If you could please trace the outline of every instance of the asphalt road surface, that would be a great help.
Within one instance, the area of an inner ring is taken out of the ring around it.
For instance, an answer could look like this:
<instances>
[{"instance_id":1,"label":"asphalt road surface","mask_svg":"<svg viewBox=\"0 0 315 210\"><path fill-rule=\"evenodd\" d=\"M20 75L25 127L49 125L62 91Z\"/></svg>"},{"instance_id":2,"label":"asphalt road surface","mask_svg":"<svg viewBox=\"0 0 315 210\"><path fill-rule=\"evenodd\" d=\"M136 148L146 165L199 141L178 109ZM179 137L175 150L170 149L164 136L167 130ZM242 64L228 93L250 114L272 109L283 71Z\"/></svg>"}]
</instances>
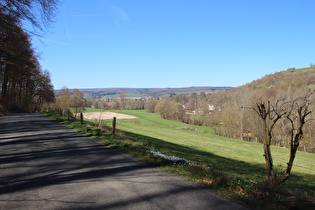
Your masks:
<instances>
[{"instance_id":1,"label":"asphalt road surface","mask_svg":"<svg viewBox=\"0 0 315 210\"><path fill-rule=\"evenodd\" d=\"M219 196L188 181L183 180L158 168L151 167L141 161L108 147L71 129L62 126L38 113L30 114L13 114L0 117L0 209L126 209L244 209L243 207Z\"/></svg>"}]
</instances>

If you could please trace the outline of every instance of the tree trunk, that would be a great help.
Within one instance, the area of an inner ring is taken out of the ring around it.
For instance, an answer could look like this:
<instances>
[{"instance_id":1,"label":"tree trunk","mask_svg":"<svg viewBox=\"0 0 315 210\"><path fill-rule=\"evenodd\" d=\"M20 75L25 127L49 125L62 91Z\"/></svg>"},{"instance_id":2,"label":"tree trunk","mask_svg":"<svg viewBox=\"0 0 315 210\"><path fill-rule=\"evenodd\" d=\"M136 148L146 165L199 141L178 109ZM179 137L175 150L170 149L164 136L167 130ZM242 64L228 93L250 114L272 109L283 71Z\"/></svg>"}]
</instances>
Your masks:
<instances>
[{"instance_id":1,"label":"tree trunk","mask_svg":"<svg viewBox=\"0 0 315 210\"><path fill-rule=\"evenodd\" d=\"M4 74L3 78L2 85L1 97L5 98L7 93L8 76L8 71L6 67L4 70Z\"/></svg>"},{"instance_id":2,"label":"tree trunk","mask_svg":"<svg viewBox=\"0 0 315 210\"><path fill-rule=\"evenodd\" d=\"M270 139L268 139L267 130L267 125L266 118L262 119L264 120L264 153L266 165L267 172L268 178L268 180L272 182L274 179L273 167L273 163L271 154L270 145Z\"/></svg>"},{"instance_id":3,"label":"tree trunk","mask_svg":"<svg viewBox=\"0 0 315 210\"><path fill-rule=\"evenodd\" d=\"M301 122L299 125L299 132L294 135L294 137L292 136L290 154L290 158L287 164L287 168L284 176L280 179L279 184L283 183L289 178L290 174L293 164L297 150L299 146L300 141L303 137L303 133L302 129L303 125ZM294 140L292 139L294 138Z\"/></svg>"}]
</instances>

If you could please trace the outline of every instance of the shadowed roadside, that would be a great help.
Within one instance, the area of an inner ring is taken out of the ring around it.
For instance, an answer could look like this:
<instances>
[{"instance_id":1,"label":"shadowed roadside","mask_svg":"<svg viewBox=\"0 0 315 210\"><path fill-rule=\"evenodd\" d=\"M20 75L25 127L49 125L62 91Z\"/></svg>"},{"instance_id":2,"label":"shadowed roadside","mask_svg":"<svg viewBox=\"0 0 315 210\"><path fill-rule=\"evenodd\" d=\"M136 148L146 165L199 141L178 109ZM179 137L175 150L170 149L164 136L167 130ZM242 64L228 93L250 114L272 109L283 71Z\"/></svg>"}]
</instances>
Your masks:
<instances>
[{"instance_id":1,"label":"shadowed roadside","mask_svg":"<svg viewBox=\"0 0 315 210\"><path fill-rule=\"evenodd\" d=\"M70 129L56 123L40 114L14 114L0 117L0 205L2 209L38 209L42 208L49 209L92 209L182 209L242 209L242 207L201 188L190 182L182 180L159 169L150 167L144 163L113 149L107 147Z\"/></svg>"}]
</instances>

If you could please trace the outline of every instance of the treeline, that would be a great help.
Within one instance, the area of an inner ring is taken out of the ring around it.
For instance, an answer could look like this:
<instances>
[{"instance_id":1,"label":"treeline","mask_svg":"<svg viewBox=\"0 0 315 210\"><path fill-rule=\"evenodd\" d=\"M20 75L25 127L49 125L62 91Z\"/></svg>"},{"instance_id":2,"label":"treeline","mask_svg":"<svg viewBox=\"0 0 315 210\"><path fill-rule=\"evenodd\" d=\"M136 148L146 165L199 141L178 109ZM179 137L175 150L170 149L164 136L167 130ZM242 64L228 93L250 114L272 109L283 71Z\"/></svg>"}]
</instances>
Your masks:
<instances>
[{"instance_id":1,"label":"treeline","mask_svg":"<svg viewBox=\"0 0 315 210\"><path fill-rule=\"evenodd\" d=\"M148 112L155 112L160 114L163 119L178 120L178 121L191 124L208 126L212 127L217 135L249 141L258 142L262 143L264 133L261 119L254 110L258 103L268 101L272 104L276 104L281 101L286 101L287 104L295 100L297 104L303 102L297 101L307 95L315 89L315 69L301 71L284 71L271 75L267 75L261 79L229 91L218 92L206 95L205 93L188 95L184 94L167 97L161 100L151 100L146 103L145 108ZM274 126L271 144L283 147L289 147L290 143L290 123L287 118L283 118ZM299 149L304 151L315 152L315 121L309 121L303 126L304 134ZM309 105L308 110L313 112L308 117L308 119L315 119L314 112L315 108L314 95L310 95L312 104ZM294 105L291 106L292 112L296 111Z\"/></svg>"},{"instance_id":2,"label":"treeline","mask_svg":"<svg viewBox=\"0 0 315 210\"><path fill-rule=\"evenodd\" d=\"M49 111L52 111L65 116L69 115L69 111L76 115L81 112L85 112L85 107L92 107L97 109L110 110L143 110L145 105L145 101L141 100L130 100L126 98L126 94L120 94L120 101L113 101L109 102L102 100L87 100L82 92L77 89L70 90L65 85L58 93L55 103L51 103L48 107Z\"/></svg>"},{"instance_id":3,"label":"treeline","mask_svg":"<svg viewBox=\"0 0 315 210\"><path fill-rule=\"evenodd\" d=\"M160 100L151 100L147 102L145 106L145 110L152 113L159 113L163 119L175 120L186 123L198 125L210 125L209 120L209 116L212 112L211 108L210 99L211 95L201 91L200 95L193 93L189 95L187 94L183 94L172 96L170 96Z\"/></svg>"},{"instance_id":4,"label":"treeline","mask_svg":"<svg viewBox=\"0 0 315 210\"><path fill-rule=\"evenodd\" d=\"M84 94L80 91L77 89L69 90L65 85L58 93L55 103L51 103L45 108L49 109L47 111L56 113L62 116L66 116L69 118L75 118L78 114L83 112L85 111L85 107L89 106L86 99L84 98Z\"/></svg>"},{"instance_id":5,"label":"treeline","mask_svg":"<svg viewBox=\"0 0 315 210\"><path fill-rule=\"evenodd\" d=\"M26 20L39 29L43 29L42 25L35 15L40 11L42 15L41 18L48 22L52 15L53 6L57 1L41 0L28 1L8 0L0 1L0 86L1 90L0 99L0 111L39 111L45 103L53 102L55 100L53 88L50 78L49 72L42 70L38 60L38 57L31 45L31 39L29 33L23 29L22 21ZM37 5L42 7L39 11L31 11Z\"/></svg>"}]
</instances>

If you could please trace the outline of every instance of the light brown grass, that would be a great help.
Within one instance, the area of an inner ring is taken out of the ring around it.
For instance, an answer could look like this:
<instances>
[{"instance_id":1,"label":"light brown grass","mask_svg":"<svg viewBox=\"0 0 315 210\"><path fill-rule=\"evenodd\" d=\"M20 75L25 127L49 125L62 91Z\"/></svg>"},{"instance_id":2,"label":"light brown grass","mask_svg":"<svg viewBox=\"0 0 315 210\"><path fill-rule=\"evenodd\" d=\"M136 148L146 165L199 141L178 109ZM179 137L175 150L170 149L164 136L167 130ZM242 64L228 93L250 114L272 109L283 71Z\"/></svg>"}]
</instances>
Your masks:
<instances>
[{"instance_id":1,"label":"light brown grass","mask_svg":"<svg viewBox=\"0 0 315 210\"><path fill-rule=\"evenodd\" d=\"M134 119L139 118L131 115L130 115L118 113L112 112L87 112L89 113L84 113L83 116L84 118L92 120L98 120L103 119L101 120L109 119L113 119L113 117L116 117L116 119Z\"/></svg>"}]
</instances>

